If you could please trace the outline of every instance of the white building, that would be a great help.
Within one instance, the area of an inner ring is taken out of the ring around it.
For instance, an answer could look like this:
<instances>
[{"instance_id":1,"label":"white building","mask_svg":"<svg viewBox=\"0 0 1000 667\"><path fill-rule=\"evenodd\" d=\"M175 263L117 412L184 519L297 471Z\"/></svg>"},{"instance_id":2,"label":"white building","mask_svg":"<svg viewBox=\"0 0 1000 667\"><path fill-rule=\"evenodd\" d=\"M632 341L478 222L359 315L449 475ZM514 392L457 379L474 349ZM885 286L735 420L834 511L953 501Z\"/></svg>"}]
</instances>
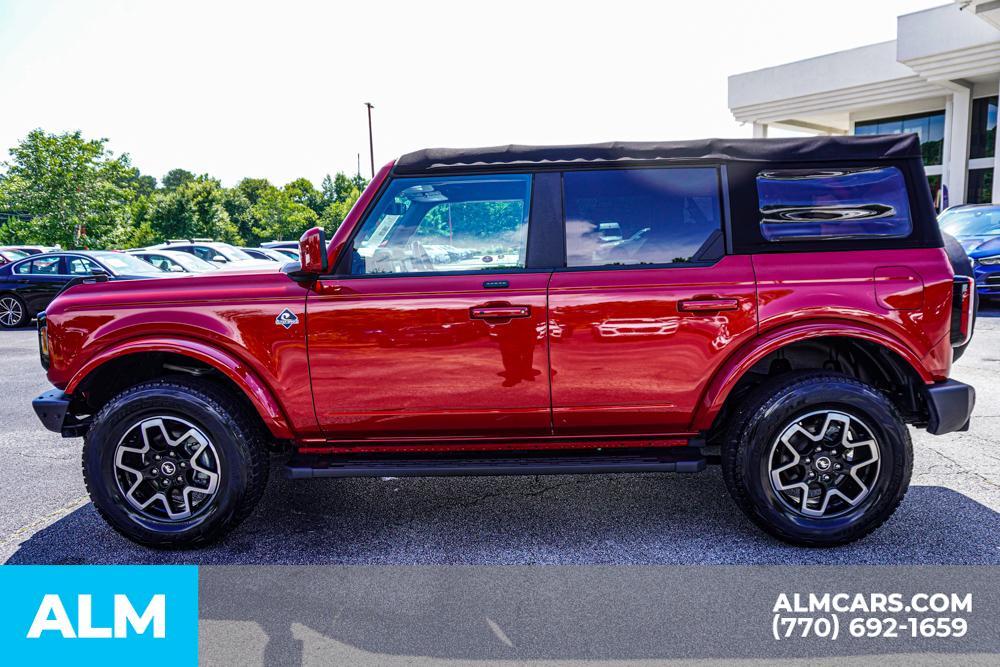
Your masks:
<instances>
[{"instance_id":1,"label":"white building","mask_svg":"<svg viewBox=\"0 0 1000 667\"><path fill-rule=\"evenodd\" d=\"M728 88L730 109L737 120L752 123L755 137L766 137L770 127L826 134L860 134L917 132L922 142L926 171L936 197L943 183L948 204L990 202L1000 203L1000 135L997 131L998 88L1000 84L1000 0L962 0L955 3L898 17L896 40L848 50L732 76Z\"/></svg>"}]
</instances>

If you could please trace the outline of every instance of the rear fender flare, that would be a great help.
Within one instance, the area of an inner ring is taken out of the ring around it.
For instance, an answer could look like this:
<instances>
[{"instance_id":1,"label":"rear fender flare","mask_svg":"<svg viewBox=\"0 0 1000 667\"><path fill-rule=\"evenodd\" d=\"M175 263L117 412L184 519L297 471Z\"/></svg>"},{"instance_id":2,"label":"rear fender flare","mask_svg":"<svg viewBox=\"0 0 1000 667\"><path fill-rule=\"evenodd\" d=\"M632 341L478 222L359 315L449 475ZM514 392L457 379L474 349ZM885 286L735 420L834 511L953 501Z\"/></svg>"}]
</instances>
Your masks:
<instances>
[{"instance_id":1,"label":"rear fender flare","mask_svg":"<svg viewBox=\"0 0 1000 667\"><path fill-rule=\"evenodd\" d=\"M235 357L209 344L185 339L157 338L122 343L101 351L77 371L64 390L70 395L93 372L109 361L133 354L157 352L171 353L191 358L216 369L239 387L250 401L273 436L279 439L293 439L294 435L279 404L270 390L247 364Z\"/></svg>"},{"instance_id":2,"label":"rear fender flare","mask_svg":"<svg viewBox=\"0 0 1000 667\"><path fill-rule=\"evenodd\" d=\"M769 354L793 343L824 337L835 337L859 339L880 345L893 352L907 362L925 383L933 383L933 378L918 358L901 342L879 330L854 323L832 322L815 322L782 328L757 337L735 352L715 374L697 407L692 424L692 430L701 431L710 428L733 388L754 365Z\"/></svg>"}]
</instances>

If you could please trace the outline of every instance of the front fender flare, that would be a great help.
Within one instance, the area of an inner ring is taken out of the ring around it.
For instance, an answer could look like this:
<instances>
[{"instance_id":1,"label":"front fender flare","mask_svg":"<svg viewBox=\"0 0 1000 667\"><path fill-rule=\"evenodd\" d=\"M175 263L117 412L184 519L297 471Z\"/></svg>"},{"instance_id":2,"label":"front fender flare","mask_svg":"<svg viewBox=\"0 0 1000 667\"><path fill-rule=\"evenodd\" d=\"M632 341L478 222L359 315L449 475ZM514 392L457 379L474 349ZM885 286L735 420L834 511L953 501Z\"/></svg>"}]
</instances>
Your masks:
<instances>
[{"instance_id":1,"label":"front fender flare","mask_svg":"<svg viewBox=\"0 0 1000 667\"><path fill-rule=\"evenodd\" d=\"M691 430L702 431L710 428L732 390L748 370L769 354L792 343L824 337L854 338L875 343L892 351L909 364L925 383L933 383L933 378L918 358L901 342L879 330L855 323L827 322L806 323L778 329L757 337L747 343L734 353L716 373L706 389L696 409Z\"/></svg>"},{"instance_id":2,"label":"front fender flare","mask_svg":"<svg viewBox=\"0 0 1000 667\"><path fill-rule=\"evenodd\" d=\"M294 435L283 411L271 391L261 380L255 371L239 359L211 345L197 341L172 338L147 338L142 340L124 342L103 350L92 358L77 371L64 389L69 395L93 372L107 362L132 354L156 352L171 353L191 358L207 365L222 373L239 387L250 401L273 436L279 439L293 439Z\"/></svg>"}]
</instances>

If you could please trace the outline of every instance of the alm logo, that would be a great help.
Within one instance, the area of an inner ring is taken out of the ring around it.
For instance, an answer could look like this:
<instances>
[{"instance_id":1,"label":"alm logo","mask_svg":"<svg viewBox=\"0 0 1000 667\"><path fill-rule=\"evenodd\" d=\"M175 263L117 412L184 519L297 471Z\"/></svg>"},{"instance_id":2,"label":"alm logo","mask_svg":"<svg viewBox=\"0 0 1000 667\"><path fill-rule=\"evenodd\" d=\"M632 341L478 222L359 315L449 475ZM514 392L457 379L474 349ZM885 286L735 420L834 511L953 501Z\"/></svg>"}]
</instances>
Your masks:
<instances>
[{"instance_id":1,"label":"alm logo","mask_svg":"<svg viewBox=\"0 0 1000 667\"><path fill-rule=\"evenodd\" d=\"M165 638L166 618L166 599L164 594L154 594L141 614L135 608L127 596L122 594L113 594L113 626L93 626L93 603L92 596L88 594L77 595L77 617L75 627L66 610L61 598L58 594L45 594L42 599L26 637L28 639L38 639L46 632L59 633L64 639L85 638L90 639L113 638L125 638L129 636L129 626L135 635L144 635L152 625L152 637L159 639Z\"/></svg>"},{"instance_id":2,"label":"alm logo","mask_svg":"<svg viewBox=\"0 0 1000 667\"><path fill-rule=\"evenodd\" d=\"M285 328L286 330L299 322L298 318L293 312L286 308L276 317L275 322L276 324Z\"/></svg>"}]
</instances>

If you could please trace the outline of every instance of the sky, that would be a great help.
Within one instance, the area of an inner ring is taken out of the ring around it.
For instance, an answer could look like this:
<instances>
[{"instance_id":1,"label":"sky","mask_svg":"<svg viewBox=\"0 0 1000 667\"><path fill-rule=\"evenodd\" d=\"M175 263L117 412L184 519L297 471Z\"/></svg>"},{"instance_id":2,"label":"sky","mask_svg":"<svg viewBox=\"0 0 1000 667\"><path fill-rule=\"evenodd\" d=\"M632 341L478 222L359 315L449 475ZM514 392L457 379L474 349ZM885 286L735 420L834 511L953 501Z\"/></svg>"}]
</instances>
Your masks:
<instances>
[{"instance_id":1,"label":"sky","mask_svg":"<svg viewBox=\"0 0 1000 667\"><path fill-rule=\"evenodd\" d=\"M56 132L81 130L86 137L106 137L113 152L130 154L135 167L158 178L174 167L215 176L229 187L244 177L265 177L280 185L303 175L318 185L325 174L344 171L369 173L366 102L372 102L376 167L406 152L430 146L483 146L512 143L542 144L751 136L751 127L734 122L726 103L728 75L895 38L896 16L947 3L942 0L662 0L658 2L521 0L298 2L208 1L0 0L0 158L33 128Z\"/></svg>"}]
</instances>

